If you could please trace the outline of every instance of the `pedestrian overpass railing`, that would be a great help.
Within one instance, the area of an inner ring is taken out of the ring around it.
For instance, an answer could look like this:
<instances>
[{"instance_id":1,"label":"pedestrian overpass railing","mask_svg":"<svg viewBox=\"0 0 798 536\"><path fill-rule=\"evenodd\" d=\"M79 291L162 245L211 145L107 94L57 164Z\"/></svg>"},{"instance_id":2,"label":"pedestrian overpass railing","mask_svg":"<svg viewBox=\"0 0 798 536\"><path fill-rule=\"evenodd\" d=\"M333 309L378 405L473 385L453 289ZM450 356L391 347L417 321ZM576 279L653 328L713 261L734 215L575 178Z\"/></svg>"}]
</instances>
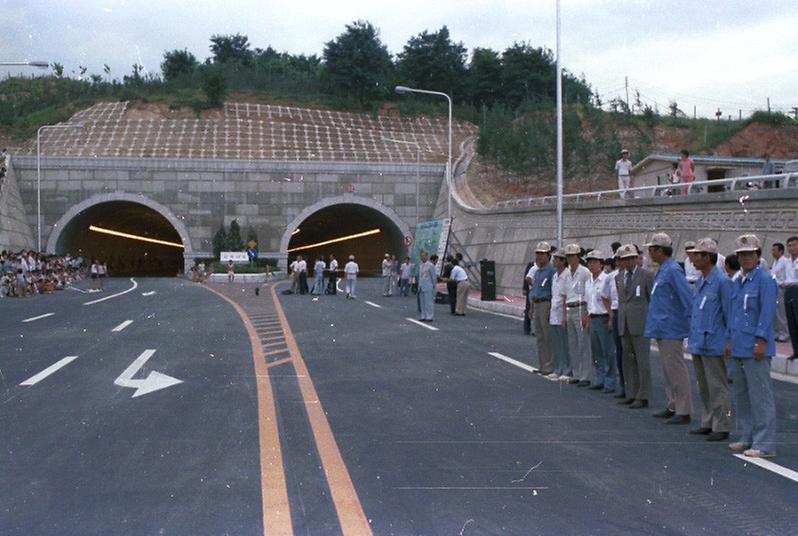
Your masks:
<instances>
[{"instance_id":1,"label":"pedestrian overpass railing","mask_svg":"<svg viewBox=\"0 0 798 536\"><path fill-rule=\"evenodd\" d=\"M626 189L626 198L620 189L575 193L563 195L563 204L576 204L592 201L600 201L614 199L619 201L624 200L636 199L677 197L682 196L682 187L687 190L687 196L710 196L716 193L735 191L748 191L764 189L798 189L798 173L786 173L782 174L736 177L723 179L696 181L689 183L682 183L634 187ZM558 196L551 195L540 197L533 197L497 202L494 208L515 208L554 205Z\"/></svg>"}]
</instances>

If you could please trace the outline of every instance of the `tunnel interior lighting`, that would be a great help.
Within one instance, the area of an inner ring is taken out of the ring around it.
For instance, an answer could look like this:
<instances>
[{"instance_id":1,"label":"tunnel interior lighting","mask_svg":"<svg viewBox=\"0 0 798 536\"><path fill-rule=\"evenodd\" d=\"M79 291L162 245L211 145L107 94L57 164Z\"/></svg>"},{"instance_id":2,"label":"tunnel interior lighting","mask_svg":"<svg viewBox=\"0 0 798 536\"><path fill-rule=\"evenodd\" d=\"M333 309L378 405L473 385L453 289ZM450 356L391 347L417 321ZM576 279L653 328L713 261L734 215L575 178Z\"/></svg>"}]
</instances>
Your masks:
<instances>
[{"instance_id":1,"label":"tunnel interior lighting","mask_svg":"<svg viewBox=\"0 0 798 536\"><path fill-rule=\"evenodd\" d=\"M360 238L380 233L381 229L372 229L372 230L345 236L311 244L288 249L288 253L303 250L310 249L327 245Z\"/></svg>"},{"instance_id":2,"label":"tunnel interior lighting","mask_svg":"<svg viewBox=\"0 0 798 536\"><path fill-rule=\"evenodd\" d=\"M136 235L90 225L88 230L95 232L114 236L124 238L168 246L174 247L182 249L184 248L183 244Z\"/></svg>"},{"instance_id":3,"label":"tunnel interior lighting","mask_svg":"<svg viewBox=\"0 0 798 536\"><path fill-rule=\"evenodd\" d=\"M296 228L291 234L293 236L294 236L300 233L300 228Z\"/></svg>"}]
</instances>

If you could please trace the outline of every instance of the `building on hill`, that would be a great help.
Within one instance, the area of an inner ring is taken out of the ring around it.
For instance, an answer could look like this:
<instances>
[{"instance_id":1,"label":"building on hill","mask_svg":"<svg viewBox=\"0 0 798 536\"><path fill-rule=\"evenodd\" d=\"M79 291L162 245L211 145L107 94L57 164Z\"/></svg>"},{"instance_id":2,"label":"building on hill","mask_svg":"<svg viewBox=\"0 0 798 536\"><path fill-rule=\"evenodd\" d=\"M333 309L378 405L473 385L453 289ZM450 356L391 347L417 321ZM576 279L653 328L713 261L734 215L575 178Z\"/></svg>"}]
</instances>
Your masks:
<instances>
[{"instance_id":1,"label":"building on hill","mask_svg":"<svg viewBox=\"0 0 798 536\"><path fill-rule=\"evenodd\" d=\"M718 180L738 177L755 176L761 175L765 160L757 157L731 157L707 155L691 155L690 157L695 163L695 181ZM669 183L673 169L672 165L679 161L680 155L673 153L655 153L646 157L635 165L632 169L634 187L665 185ZM771 159L776 173L782 173L786 161ZM723 185L718 185L717 187L710 186L710 193L715 187L719 192L725 189Z\"/></svg>"}]
</instances>

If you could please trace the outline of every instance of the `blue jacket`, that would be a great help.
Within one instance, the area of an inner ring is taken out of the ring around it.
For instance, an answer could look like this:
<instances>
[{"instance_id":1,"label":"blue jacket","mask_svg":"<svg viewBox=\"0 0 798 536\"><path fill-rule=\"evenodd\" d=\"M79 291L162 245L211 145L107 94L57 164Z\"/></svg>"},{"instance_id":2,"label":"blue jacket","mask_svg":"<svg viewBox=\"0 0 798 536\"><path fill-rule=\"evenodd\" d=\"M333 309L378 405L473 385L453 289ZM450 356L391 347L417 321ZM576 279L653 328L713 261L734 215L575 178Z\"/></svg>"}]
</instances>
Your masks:
<instances>
[{"instance_id":1,"label":"blue jacket","mask_svg":"<svg viewBox=\"0 0 798 536\"><path fill-rule=\"evenodd\" d=\"M537 270L529 292L529 297L532 299L546 299L551 300L552 296L552 281L556 270L551 263L548 263Z\"/></svg>"},{"instance_id":2,"label":"blue jacket","mask_svg":"<svg viewBox=\"0 0 798 536\"><path fill-rule=\"evenodd\" d=\"M772 357L775 353L775 342L773 324L775 314L778 291L776 282L770 275L764 273L758 265L754 270L732 283L733 293L728 330L731 341L731 356L739 358L752 358L756 338L762 338L766 341L765 357Z\"/></svg>"},{"instance_id":3,"label":"blue jacket","mask_svg":"<svg viewBox=\"0 0 798 536\"><path fill-rule=\"evenodd\" d=\"M672 258L668 258L660 267L655 276L648 308L644 337L662 339L685 339L689 334L693 293L682 269Z\"/></svg>"},{"instance_id":4,"label":"blue jacket","mask_svg":"<svg viewBox=\"0 0 798 536\"><path fill-rule=\"evenodd\" d=\"M728 324L732 294L732 282L719 268L714 267L707 277L700 276L696 283L696 293L693 300L688 349L690 353L702 356L723 356L728 337Z\"/></svg>"}]
</instances>

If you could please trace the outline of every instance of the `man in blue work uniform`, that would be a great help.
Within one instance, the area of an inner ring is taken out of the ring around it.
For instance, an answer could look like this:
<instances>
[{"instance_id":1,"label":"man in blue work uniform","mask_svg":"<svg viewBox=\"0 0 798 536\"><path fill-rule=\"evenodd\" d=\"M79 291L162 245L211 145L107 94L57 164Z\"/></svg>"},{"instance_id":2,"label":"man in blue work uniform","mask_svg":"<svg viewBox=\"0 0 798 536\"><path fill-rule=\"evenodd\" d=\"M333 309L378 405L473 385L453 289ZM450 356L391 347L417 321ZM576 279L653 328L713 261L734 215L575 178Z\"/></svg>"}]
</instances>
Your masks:
<instances>
[{"instance_id":1,"label":"man in blue work uniform","mask_svg":"<svg viewBox=\"0 0 798 536\"><path fill-rule=\"evenodd\" d=\"M549 321L551 305L553 276L557 272L549 260L554 249L548 242L542 241L536 245L535 254L535 264L537 268L532 278L527 277L530 287L528 299L531 303L534 329L536 339L539 368L539 373L548 376L551 380L558 379L559 375L554 373L555 364L553 355Z\"/></svg>"},{"instance_id":2,"label":"man in blue work uniform","mask_svg":"<svg viewBox=\"0 0 798 536\"><path fill-rule=\"evenodd\" d=\"M700 427L689 431L695 435L707 435L707 441L723 441L729 438L729 423L730 403L727 371L724 356L728 332L729 308L731 304L732 282L716 265L717 259L717 244L711 238L701 238L688 250L699 276L695 283L696 294L694 295L688 344L688 349L692 355L698 389L702 404L702 417Z\"/></svg>"},{"instance_id":3,"label":"man in blue work uniform","mask_svg":"<svg viewBox=\"0 0 798 536\"><path fill-rule=\"evenodd\" d=\"M692 290L685 277L684 272L672 257L673 252L671 239L666 233L656 233L646 246L652 261L660 265L655 277L648 309L644 336L656 339L662 364L668 407L652 416L665 419L667 424L686 424L690 423L691 403L691 394L689 374L683 355L683 342L689 333L692 304Z\"/></svg>"},{"instance_id":4,"label":"man in blue work uniform","mask_svg":"<svg viewBox=\"0 0 798 536\"><path fill-rule=\"evenodd\" d=\"M728 446L733 452L741 452L746 456L760 458L775 456L776 415L772 381L770 375L771 358L775 354L774 319L778 292L776 281L759 267L761 252L760 240L754 234L744 234L736 239L736 252L743 274L733 285L733 294L730 312L728 353L731 357L733 380L733 389L739 434L738 440Z\"/></svg>"}]
</instances>

